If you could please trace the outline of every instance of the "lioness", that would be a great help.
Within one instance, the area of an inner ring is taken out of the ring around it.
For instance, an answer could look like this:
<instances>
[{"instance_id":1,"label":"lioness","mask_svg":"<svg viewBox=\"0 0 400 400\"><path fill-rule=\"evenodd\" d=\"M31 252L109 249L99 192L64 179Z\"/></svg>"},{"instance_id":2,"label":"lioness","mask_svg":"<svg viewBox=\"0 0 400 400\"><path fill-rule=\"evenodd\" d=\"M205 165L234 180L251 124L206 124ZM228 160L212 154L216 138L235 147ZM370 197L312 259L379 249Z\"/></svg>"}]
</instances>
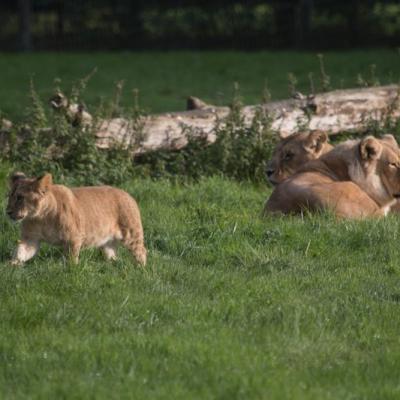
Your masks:
<instances>
[{"instance_id":1,"label":"lioness","mask_svg":"<svg viewBox=\"0 0 400 400\"><path fill-rule=\"evenodd\" d=\"M28 178L22 173L14 173L10 179L10 191L7 208L7 213L12 220L21 222L21 239L11 262L15 265L24 263L36 254L42 241L56 245L61 245L69 254L74 262L78 262L80 249L84 247L101 247L107 259L116 259L116 245L119 241L129 249L140 265L146 265L146 250L144 244L143 231L139 209L134 199L127 193L119 189L107 186L71 188L61 185L53 184L51 175L47 174L38 178Z\"/></svg>"},{"instance_id":2,"label":"lioness","mask_svg":"<svg viewBox=\"0 0 400 400\"><path fill-rule=\"evenodd\" d=\"M328 141L328 137L326 133L318 131L312 131L310 132L300 132L283 139L279 142L274 151L271 159L266 168L266 173L268 181L273 185L279 184L292 175L308 161L317 159L334 148Z\"/></svg>"},{"instance_id":3,"label":"lioness","mask_svg":"<svg viewBox=\"0 0 400 400\"><path fill-rule=\"evenodd\" d=\"M344 142L315 161L310 161L295 174L277 186L265 205L264 212L298 213L304 210L332 209L337 216L351 218L360 218L368 216L378 216L385 215L396 202L396 198L400 197L400 151L393 135L386 135L381 139L377 139L371 136L363 139Z\"/></svg>"}]
</instances>

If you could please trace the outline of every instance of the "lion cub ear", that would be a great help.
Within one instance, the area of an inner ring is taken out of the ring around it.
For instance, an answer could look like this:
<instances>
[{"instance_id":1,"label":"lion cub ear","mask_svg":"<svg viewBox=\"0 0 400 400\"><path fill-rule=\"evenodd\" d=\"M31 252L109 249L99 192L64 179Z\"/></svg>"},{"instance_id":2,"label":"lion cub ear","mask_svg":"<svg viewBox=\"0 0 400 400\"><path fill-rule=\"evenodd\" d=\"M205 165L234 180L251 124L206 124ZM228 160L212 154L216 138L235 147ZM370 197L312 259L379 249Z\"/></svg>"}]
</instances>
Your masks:
<instances>
[{"instance_id":1,"label":"lion cub ear","mask_svg":"<svg viewBox=\"0 0 400 400\"><path fill-rule=\"evenodd\" d=\"M45 175L36 179L35 184L35 189L41 194L43 194L47 192L52 184L52 175L48 173L45 174Z\"/></svg>"},{"instance_id":2,"label":"lion cub ear","mask_svg":"<svg viewBox=\"0 0 400 400\"><path fill-rule=\"evenodd\" d=\"M371 136L369 136L361 140L359 147L362 160L369 161L375 160L379 158L382 152L382 144L375 138Z\"/></svg>"},{"instance_id":3,"label":"lion cub ear","mask_svg":"<svg viewBox=\"0 0 400 400\"><path fill-rule=\"evenodd\" d=\"M308 136L306 144L307 150L317 153L321 151L323 146L328 140L328 135L324 132L316 130L317 131L311 131Z\"/></svg>"},{"instance_id":4,"label":"lion cub ear","mask_svg":"<svg viewBox=\"0 0 400 400\"><path fill-rule=\"evenodd\" d=\"M16 171L18 172L15 172L10 176L9 181L11 186L15 185L19 180L27 178L26 177L26 175L24 173L20 172Z\"/></svg>"}]
</instances>

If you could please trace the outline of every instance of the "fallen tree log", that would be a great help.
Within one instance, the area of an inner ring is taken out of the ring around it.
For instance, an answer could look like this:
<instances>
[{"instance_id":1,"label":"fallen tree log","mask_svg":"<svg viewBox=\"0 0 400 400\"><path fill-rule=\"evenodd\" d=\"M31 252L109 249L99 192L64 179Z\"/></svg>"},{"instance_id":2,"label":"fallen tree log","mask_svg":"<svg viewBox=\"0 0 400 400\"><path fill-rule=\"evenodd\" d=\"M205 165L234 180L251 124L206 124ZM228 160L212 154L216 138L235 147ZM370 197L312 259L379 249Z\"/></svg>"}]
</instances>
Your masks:
<instances>
[{"instance_id":1,"label":"fallen tree log","mask_svg":"<svg viewBox=\"0 0 400 400\"><path fill-rule=\"evenodd\" d=\"M271 130L284 137L303 129L319 130L332 134L343 132L364 132L371 122L380 123L388 119L395 119L400 117L400 87L396 85L355 89L339 90L308 96L304 96L299 93L292 99L242 107L240 111L245 126L250 126L257 115L267 116ZM98 121L93 128L97 139L98 147L107 148L114 141L125 144L134 142L138 144L137 153L160 149L178 149L184 147L187 143L187 135L203 135L211 144L215 139L215 128L218 123L223 126L224 122L231 111L230 107L218 107L207 104L197 98L189 97L187 107L188 111L166 113L139 117L135 120L120 118ZM83 118L86 124L92 124L91 115L78 106L65 104L65 108L69 119L75 122ZM76 119L73 114L75 109L77 114Z\"/></svg>"}]
</instances>

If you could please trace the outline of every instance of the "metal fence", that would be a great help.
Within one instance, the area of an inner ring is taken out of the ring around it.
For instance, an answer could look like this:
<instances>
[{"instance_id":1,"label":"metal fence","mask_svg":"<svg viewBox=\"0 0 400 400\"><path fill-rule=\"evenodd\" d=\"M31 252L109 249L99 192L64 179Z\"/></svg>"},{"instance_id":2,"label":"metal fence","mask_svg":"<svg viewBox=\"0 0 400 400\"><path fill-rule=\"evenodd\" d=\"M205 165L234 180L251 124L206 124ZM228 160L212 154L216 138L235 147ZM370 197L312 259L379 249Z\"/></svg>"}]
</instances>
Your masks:
<instances>
[{"instance_id":1,"label":"metal fence","mask_svg":"<svg viewBox=\"0 0 400 400\"><path fill-rule=\"evenodd\" d=\"M212 49L225 48L250 50L287 48L314 49L357 47L396 46L400 45L400 1L350 0L346 1L332 0L275 0L265 1L245 0L230 1L224 0L204 1L166 0L162 1L148 0L67 0L3 0L0 4L0 50L68 50L171 49Z\"/></svg>"}]
</instances>

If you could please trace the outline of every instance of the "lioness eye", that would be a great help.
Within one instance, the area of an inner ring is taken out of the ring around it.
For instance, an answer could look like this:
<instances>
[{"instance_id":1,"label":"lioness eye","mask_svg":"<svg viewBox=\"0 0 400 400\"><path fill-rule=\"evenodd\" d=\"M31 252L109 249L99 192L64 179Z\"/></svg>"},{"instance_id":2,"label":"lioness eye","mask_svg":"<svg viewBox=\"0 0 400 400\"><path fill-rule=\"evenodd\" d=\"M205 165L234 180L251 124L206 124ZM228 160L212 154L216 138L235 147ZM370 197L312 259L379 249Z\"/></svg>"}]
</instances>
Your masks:
<instances>
[{"instance_id":1,"label":"lioness eye","mask_svg":"<svg viewBox=\"0 0 400 400\"><path fill-rule=\"evenodd\" d=\"M287 160L291 159L293 155L293 153L286 153L284 159Z\"/></svg>"},{"instance_id":2,"label":"lioness eye","mask_svg":"<svg viewBox=\"0 0 400 400\"><path fill-rule=\"evenodd\" d=\"M397 163L389 163L389 166L392 168L398 168L398 167Z\"/></svg>"}]
</instances>

